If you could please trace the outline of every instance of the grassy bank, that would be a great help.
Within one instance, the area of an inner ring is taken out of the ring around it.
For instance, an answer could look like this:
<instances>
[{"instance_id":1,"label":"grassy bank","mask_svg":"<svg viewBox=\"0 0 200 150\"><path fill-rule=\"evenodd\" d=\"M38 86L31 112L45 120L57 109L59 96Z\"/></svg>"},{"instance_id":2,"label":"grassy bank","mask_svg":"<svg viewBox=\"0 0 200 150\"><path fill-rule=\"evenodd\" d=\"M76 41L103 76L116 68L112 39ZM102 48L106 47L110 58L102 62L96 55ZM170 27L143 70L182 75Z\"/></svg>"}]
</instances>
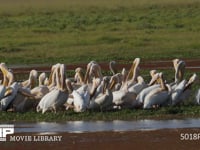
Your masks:
<instances>
[{"instance_id":1,"label":"grassy bank","mask_svg":"<svg viewBox=\"0 0 200 150\"><path fill-rule=\"evenodd\" d=\"M1 112L0 115L0 120L1 122L20 121L29 121L33 122L42 121L64 121L85 120L89 120L93 121L98 120L126 120L147 119L164 119L179 118L200 117L200 108L199 106L191 105L192 106L188 106L164 107L159 109L151 110L142 110L138 109L136 110L126 109L114 111L102 112L93 111L89 111L82 113L76 113L72 111L61 111L55 114L56 113L50 113L50 112L43 114L34 112L20 113L11 113Z\"/></svg>"},{"instance_id":2,"label":"grassy bank","mask_svg":"<svg viewBox=\"0 0 200 150\"><path fill-rule=\"evenodd\" d=\"M89 0L83 1L79 0L73 1L68 0L48 1L31 0L27 1L21 0L0 0L0 60L9 64L38 64L45 63L50 64L58 62L65 63L74 63L87 62L92 60L103 61L115 60L131 61L136 57L149 60L154 59L171 59L176 57L181 58L199 58L200 40L200 2L197 0L164 0L166 1L158 0L153 1L143 0L137 1L125 0L95 1Z\"/></svg>"}]
</instances>

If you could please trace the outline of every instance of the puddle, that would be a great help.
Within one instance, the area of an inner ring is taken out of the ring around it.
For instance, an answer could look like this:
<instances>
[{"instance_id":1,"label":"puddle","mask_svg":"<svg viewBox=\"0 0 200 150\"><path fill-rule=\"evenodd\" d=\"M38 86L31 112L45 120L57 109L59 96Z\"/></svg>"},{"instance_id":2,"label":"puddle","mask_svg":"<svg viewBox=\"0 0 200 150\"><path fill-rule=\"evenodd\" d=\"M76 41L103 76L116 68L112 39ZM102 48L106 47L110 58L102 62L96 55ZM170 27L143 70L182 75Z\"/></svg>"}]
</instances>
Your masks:
<instances>
[{"instance_id":1,"label":"puddle","mask_svg":"<svg viewBox=\"0 0 200 150\"><path fill-rule=\"evenodd\" d=\"M58 132L77 133L90 132L97 132L114 131L118 132L133 131L144 131L151 130L168 129L189 128L199 128L200 126L200 118L187 118L189 119L179 120L176 119L172 120L146 120L126 121L119 120L109 121L71 121L59 123L53 122L48 122L28 123L14 123L15 127L15 131L16 133L27 132L34 132L38 133L51 132L53 133Z\"/></svg>"}]
</instances>

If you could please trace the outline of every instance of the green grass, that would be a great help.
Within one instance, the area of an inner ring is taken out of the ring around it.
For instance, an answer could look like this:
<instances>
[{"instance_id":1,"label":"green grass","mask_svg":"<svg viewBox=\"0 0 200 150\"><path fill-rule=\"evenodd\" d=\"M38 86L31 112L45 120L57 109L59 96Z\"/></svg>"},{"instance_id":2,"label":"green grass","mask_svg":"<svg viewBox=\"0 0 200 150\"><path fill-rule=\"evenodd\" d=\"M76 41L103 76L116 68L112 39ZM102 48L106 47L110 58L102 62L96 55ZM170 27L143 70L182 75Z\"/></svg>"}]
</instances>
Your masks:
<instances>
[{"instance_id":1,"label":"green grass","mask_svg":"<svg viewBox=\"0 0 200 150\"><path fill-rule=\"evenodd\" d=\"M158 0L150 1L146 0L134 1L129 0L121 1L123 0L97 1L89 0L83 1L79 0L73 1L68 0L48 1L31 0L27 1L21 0L0 0L0 53L0 60L9 64L52 64L57 62L66 63L75 63L88 62L92 60L100 61L121 60L129 62L136 57L140 57L147 60L158 59L171 59L176 57L183 58L199 58L200 40L200 2L197 0L164 0L166 1Z\"/></svg>"},{"instance_id":2,"label":"green grass","mask_svg":"<svg viewBox=\"0 0 200 150\"><path fill-rule=\"evenodd\" d=\"M9 113L5 112L1 112L0 115L0 121L4 122L11 121L29 121L33 122L42 121L64 121L85 120L127 120L148 119L166 119L175 118L196 117L200 117L200 107L198 106L192 105L188 106L184 105L183 106L169 107L165 107L158 109L151 110L133 109L126 109L114 111L101 112L93 111L87 111L83 113L76 113L72 111L61 111L55 114L55 113L48 112L44 114L33 112L33 111L25 113L13 113L9 112Z\"/></svg>"}]
</instances>

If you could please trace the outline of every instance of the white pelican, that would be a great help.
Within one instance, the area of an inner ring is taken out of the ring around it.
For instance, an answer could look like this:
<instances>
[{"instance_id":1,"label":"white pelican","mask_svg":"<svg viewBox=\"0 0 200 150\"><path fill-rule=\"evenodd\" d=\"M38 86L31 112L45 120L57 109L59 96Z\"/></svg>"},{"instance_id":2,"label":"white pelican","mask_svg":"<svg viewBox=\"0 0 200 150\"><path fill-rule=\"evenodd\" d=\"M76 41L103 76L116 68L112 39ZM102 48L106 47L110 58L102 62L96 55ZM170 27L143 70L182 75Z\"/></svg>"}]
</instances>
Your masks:
<instances>
[{"instance_id":1,"label":"white pelican","mask_svg":"<svg viewBox=\"0 0 200 150\"><path fill-rule=\"evenodd\" d=\"M139 74L139 70L140 58L135 58L134 62L133 60L133 64L131 68L132 69L130 69L126 79L126 83L124 84L128 84L128 88L135 84L136 82L137 84L137 78Z\"/></svg>"},{"instance_id":2,"label":"white pelican","mask_svg":"<svg viewBox=\"0 0 200 150\"><path fill-rule=\"evenodd\" d=\"M121 87L123 83L123 75L120 73L118 73L116 74L112 76L111 76L109 85L110 87L108 88L113 89L113 91L118 91Z\"/></svg>"},{"instance_id":3,"label":"white pelican","mask_svg":"<svg viewBox=\"0 0 200 150\"><path fill-rule=\"evenodd\" d=\"M47 85L50 91L54 89L56 86L56 81L57 83L56 78L56 72L58 68L59 68L61 64L59 63L56 64L51 67L51 72L49 76L49 77L48 81L46 78L45 81L45 85Z\"/></svg>"},{"instance_id":4,"label":"white pelican","mask_svg":"<svg viewBox=\"0 0 200 150\"><path fill-rule=\"evenodd\" d=\"M37 107L37 112L42 111L42 113L44 113L48 110L53 110L55 113L59 107L62 107L68 98L68 92L65 81L65 66L62 64L60 64L56 69L56 81L57 87L48 93L42 98Z\"/></svg>"},{"instance_id":5,"label":"white pelican","mask_svg":"<svg viewBox=\"0 0 200 150\"><path fill-rule=\"evenodd\" d=\"M98 78L93 78L93 83L91 88L90 85L85 85L87 84L82 85L81 87L76 90L73 90L73 91L70 97L67 101L67 106L71 104L75 112L82 112L86 110L88 108L90 99L92 97L96 97L94 96L99 94L97 94L98 92L97 87L98 87L100 83L100 79Z\"/></svg>"},{"instance_id":6,"label":"white pelican","mask_svg":"<svg viewBox=\"0 0 200 150\"><path fill-rule=\"evenodd\" d=\"M137 83L130 87L128 89L129 92L134 92L137 96L145 87L146 89L147 85L144 80L141 76L138 76L137 79Z\"/></svg>"},{"instance_id":7,"label":"white pelican","mask_svg":"<svg viewBox=\"0 0 200 150\"><path fill-rule=\"evenodd\" d=\"M0 66L0 68L3 74L3 85L6 86L10 86L14 81L14 76L12 72L10 71L9 70L5 64L6 63L1 63Z\"/></svg>"},{"instance_id":8,"label":"white pelican","mask_svg":"<svg viewBox=\"0 0 200 150\"><path fill-rule=\"evenodd\" d=\"M44 85L44 81L46 77L46 75L45 73L41 73L39 77L39 86L36 87L32 89L27 88L23 87L20 87L16 96L12 102L11 105L11 110L17 112L24 112L29 110L35 108L43 96L49 92L49 89Z\"/></svg>"},{"instance_id":9,"label":"white pelican","mask_svg":"<svg viewBox=\"0 0 200 150\"><path fill-rule=\"evenodd\" d=\"M0 110L5 111L8 107L8 106L14 99L17 94L18 90L20 86L17 82L14 82L9 88L8 94L5 93L5 97L0 100Z\"/></svg>"},{"instance_id":10,"label":"white pelican","mask_svg":"<svg viewBox=\"0 0 200 150\"><path fill-rule=\"evenodd\" d=\"M83 69L80 67L79 67L75 69L75 72L74 81L76 84L83 85L84 83L84 76Z\"/></svg>"},{"instance_id":11,"label":"white pelican","mask_svg":"<svg viewBox=\"0 0 200 150\"><path fill-rule=\"evenodd\" d=\"M35 87L38 74L39 73L35 70L31 70L29 75L29 79L22 82L21 81L21 86L25 88L30 88L31 89Z\"/></svg>"},{"instance_id":12,"label":"white pelican","mask_svg":"<svg viewBox=\"0 0 200 150\"><path fill-rule=\"evenodd\" d=\"M3 74L3 83L4 84L0 85L0 96L1 106L1 110L6 110L8 106L13 100L17 92L16 92L18 89L18 83L17 85L14 81L14 76L12 72L6 67L5 63L1 63L0 66L0 68Z\"/></svg>"},{"instance_id":13,"label":"white pelican","mask_svg":"<svg viewBox=\"0 0 200 150\"><path fill-rule=\"evenodd\" d=\"M137 95L133 92L129 92L128 89L128 85L127 88L123 87L124 88L117 91L114 91L113 94L113 104L116 106L120 106L119 108L121 108L121 106L130 108L131 106L132 108L132 104L134 100L135 101Z\"/></svg>"},{"instance_id":14,"label":"white pelican","mask_svg":"<svg viewBox=\"0 0 200 150\"><path fill-rule=\"evenodd\" d=\"M143 108L146 109L152 108L153 106L158 105L164 105L168 102L171 92L171 87L169 85L165 85L164 81L163 80L163 76L161 72L160 74L160 78L161 84L160 86L162 87L158 88L157 88L153 90L149 92L151 93L148 93L144 100L144 103Z\"/></svg>"},{"instance_id":15,"label":"white pelican","mask_svg":"<svg viewBox=\"0 0 200 150\"><path fill-rule=\"evenodd\" d=\"M74 101L73 100L74 104L73 102L74 106L74 111L77 112L83 112L88 108L89 104L90 94L87 88L88 88L87 86L83 86L80 88L84 88L84 90L81 90L81 93L78 92L78 90L74 90L72 93Z\"/></svg>"},{"instance_id":16,"label":"white pelican","mask_svg":"<svg viewBox=\"0 0 200 150\"><path fill-rule=\"evenodd\" d=\"M175 84L176 84L180 83L183 79L185 68L185 62L181 60L177 59L174 59L173 62L174 67L175 71Z\"/></svg>"},{"instance_id":17,"label":"white pelican","mask_svg":"<svg viewBox=\"0 0 200 150\"><path fill-rule=\"evenodd\" d=\"M108 77L104 77L100 86L102 89L100 90L102 90L100 94L97 95L99 96L93 97L94 98L90 100L89 110L90 109L98 109L100 108L101 110L108 109L112 104L113 96L112 92L108 87L109 83L109 79Z\"/></svg>"},{"instance_id":18,"label":"white pelican","mask_svg":"<svg viewBox=\"0 0 200 150\"><path fill-rule=\"evenodd\" d=\"M152 70L151 69L150 74L152 78L147 87L145 88L141 91L140 92L137 96L135 101L133 101L133 107L141 107L143 105L144 101L145 98L147 94L148 94L153 90L160 87L161 86L157 83L155 82L157 82L161 83L158 81L160 77L156 70Z\"/></svg>"},{"instance_id":19,"label":"white pelican","mask_svg":"<svg viewBox=\"0 0 200 150\"><path fill-rule=\"evenodd\" d=\"M39 82L39 86L44 85L46 84L44 83L46 78L47 78L46 74L47 73L43 72L39 75L39 80L38 78Z\"/></svg>"},{"instance_id":20,"label":"white pelican","mask_svg":"<svg viewBox=\"0 0 200 150\"><path fill-rule=\"evenodd\" d=\"M8 71L8 70L4 63L1 63L0 66L0 68L3 74L3 84L0 85L0 100L3 98L6 91L7 87L8 86L13 82L13 78L14 78L12 73Z\"/></svg>"},{"instance_id":21,"label":"white pelican","mask_svg":"<svg viewBox=\"0 0 200 150\"><path fill-rule=\"evenodd\" d=\"M100 78L102 81L103 76L101 72L101 68L97 62L93 61L89 62L91 63L88 63L86 72L84 80L84 83L92 83L92 77L96 78Z\"/></svg>"},{"instance_id":22,"label":"white pelican","mask_svg":"<svg viewBox=\"0 0 200 150\"><path fill-rule=\"evenodd\" d=\"M30 94L32 94L35 98L36 99L40 99L49 92L49 90L48 86L44 85L44 81L46 77L46 75L47 74L43 73L39 76L39 86L35 87L36 88L31 89Z\"/></svg>"},{"instance_id":23,"label":"white pelican","mask_svg":"<svg viewBox=\"0 0 200 150\"><path fill-rule=\"evenodd\" d=\"M133 61L133 64L127 76L126 80L120 90L116 91L113 92L113 104L117 106L132 107L133 100L134 101L135 101L137 94L133 92L129 92L128 89L129 87L134 85L137 77L138 75L138 66L140 62L140 60L141 59L137 58ZM131 78L130 80L128 79Z\"/></svg>"},{"instance_id":24,"label":"white pelican","mask_svg":"<svg viewBox=\"0 0 200 150\"><path fill-rule=\"evenodd\" d=\"M172 105L176 105L188 99L191 93L191 89L190 89L193 84L194 84L197 79L197 75L195 74L194 74L190 77L189 81L184 80L179 83L172 92L171 97L171 103Z\"/></svg>"}]
</instances>

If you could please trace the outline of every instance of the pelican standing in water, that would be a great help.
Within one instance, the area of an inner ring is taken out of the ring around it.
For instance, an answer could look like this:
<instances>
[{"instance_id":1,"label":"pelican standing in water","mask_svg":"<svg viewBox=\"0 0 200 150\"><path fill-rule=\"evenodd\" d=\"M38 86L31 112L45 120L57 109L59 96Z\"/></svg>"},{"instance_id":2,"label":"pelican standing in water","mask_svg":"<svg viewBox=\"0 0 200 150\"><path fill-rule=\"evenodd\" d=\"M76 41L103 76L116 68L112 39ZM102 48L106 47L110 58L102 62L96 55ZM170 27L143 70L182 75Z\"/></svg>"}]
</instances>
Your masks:
<instances>
[{"instance_id":1,"label":"pelican standing in water","mask_svg":"<svg viewBox=\"0 0 200 150\"><path fill-rule=\"evenodd\" d=\"M65 68L64 64L59 64L61 65L58 65L55 71L56 71L56 88L55 88L43 97L39 103L37 107L37 112L42 111L42 113L44 113L48 110L53 110L55 113L58 109L58 108L62 107L68 98L68 92L65 81Z\"/></svg>"}]
</instances>

